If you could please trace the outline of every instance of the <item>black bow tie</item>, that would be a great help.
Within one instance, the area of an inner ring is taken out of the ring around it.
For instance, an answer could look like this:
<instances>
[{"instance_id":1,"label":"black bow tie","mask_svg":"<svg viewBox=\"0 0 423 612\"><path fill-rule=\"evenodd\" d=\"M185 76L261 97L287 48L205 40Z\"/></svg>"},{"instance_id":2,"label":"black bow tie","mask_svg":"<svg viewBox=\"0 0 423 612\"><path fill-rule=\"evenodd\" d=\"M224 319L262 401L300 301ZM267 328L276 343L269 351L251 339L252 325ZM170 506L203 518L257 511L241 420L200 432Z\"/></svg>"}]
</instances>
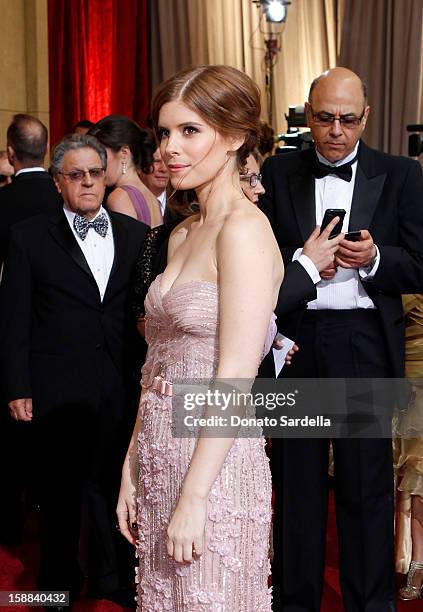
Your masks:
<instances>
[{"instance_id":1,"label":"black bow tie","mask_svg":"<svg viewBox=\"0 0 423 612\"><path fill-rule=\"evenodd\" d=\"M316 155L313 165L313 173L316 178L323 178L328 175L332 174L337 176L343 180L350 182L352 178L352 166L357 160L357 156L349 162L339 166L329 166L320 162Z\"/></svg>"},{"instance_id":2,"label":"black bow tie","mask_svg":"<svg viewBox=\"0 0 423 612\"><path fill-rule=\"evenodd\" d=\"M75 230L83 242L87 235L90 228L94 229L98 234L104 238L106 236L108 228L108 220L107 216L103 211L94 221L90 222L84 217L78 214L75 215L73 224Z\"/></svg>"}]
</instances>

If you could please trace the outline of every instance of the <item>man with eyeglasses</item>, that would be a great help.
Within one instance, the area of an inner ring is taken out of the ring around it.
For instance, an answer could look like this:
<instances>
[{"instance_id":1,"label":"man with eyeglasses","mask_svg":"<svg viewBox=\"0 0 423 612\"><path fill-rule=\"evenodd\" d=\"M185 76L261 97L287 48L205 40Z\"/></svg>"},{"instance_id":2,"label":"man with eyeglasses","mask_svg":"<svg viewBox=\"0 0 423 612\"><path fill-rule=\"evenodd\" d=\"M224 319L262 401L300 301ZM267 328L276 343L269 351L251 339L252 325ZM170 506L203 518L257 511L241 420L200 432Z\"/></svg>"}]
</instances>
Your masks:
<instances>
[{"instance_id":1,"label":"man with eyeglasses","mask_svg":"<svg viewBox=\"0 0 423 612\"><path fill-rule=\"evenodd\" d=\"M40 506L40 528L41 554L38 586L40 590L70 591L71 600L76 598L82 586L83 578L78 558L82 498L86 506L88 549L88 590L95 597L117 599L125 594L121 589L132 584L133 568L132 555L115 529L115 511L120 480L120 469L130 433L126 427L133 419L127 403L128 374L132 372L132 343L136 338L136 330L128 309L130 276L148 228L125 215L105 211L102 207L105 187L106 151L95 137L74 133L57 144L52 154L51 169L57 188L63 199L63 208L59 213L32 218L12 228L0 297L0 364L11 415L15 420L30 424L33 430L36 452L31 459L36 465Z\"/></svg>"},{"instance_id":2,"label":"man with eyeglasses","mask_svg":"<svg viewBox=\"0 0 423 612\"><path fill-rule=\"evenodd\" d=\"M260 204L268 216L283 254L288 279L297 278L291 289L299 301L296 313L278 318L280 331L295 340L300 349L289 368L282 371L283 378L400 378L404 376L404 333L401 293L418 293L423 291L423 180L420 165L409 159L387 155L366 146L361 139L369 114L365 86L356 74L345 68L335 68L324 73L312 82L305 110L316 148L267 159L263 168L263 183L266 191ZM350 438L333 439L335 466L334 490L338 530L341 589L346 612L392 612L396 609L394 577L392 444L390 439ZM273 475L276 497L273 580L276 588L275 610L286 612L319 612L321 605L324 569L328 499L328 439L298 439L273 440ZM319 228L327 209L345 209L342 233L333 238Z\"/></svg>"},{"instance_id":3,"label":"man with eyeglasses","mask_svg":"<svg viewBox=\"0 0 423 612\"><path fill-rule=\"evenodd\" d=\"M258 150L256 148L247 158L243 173L239 174L241 187L246 197L255 204L258 204L260 195L264 194L264 189L261 182L262 181L261 168L263 160Z\"/></svg>"}]
</instances>

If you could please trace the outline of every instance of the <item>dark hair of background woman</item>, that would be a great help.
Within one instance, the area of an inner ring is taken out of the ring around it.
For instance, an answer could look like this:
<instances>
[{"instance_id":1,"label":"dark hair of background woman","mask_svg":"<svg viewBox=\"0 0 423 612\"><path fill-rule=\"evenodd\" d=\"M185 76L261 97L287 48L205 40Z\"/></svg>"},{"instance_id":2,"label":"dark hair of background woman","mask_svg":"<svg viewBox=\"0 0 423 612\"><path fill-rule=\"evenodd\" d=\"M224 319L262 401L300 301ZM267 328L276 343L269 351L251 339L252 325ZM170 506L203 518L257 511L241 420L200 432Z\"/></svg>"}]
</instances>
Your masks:
<instances>
[{"instance_id":1,"label":"dark hair of background woman","mask_svg":"<svg viewBox=\"0 0 423 612\"><path fill-rule=\"evenodd\" d=\"M123 146L127 146L130 150L133 160L135 166L147 174L151 172L151 168L153 163L153 155L158 146L153 131L148 128L141 128L136 122L125 116L117 115L110 115L101 119L90 129L89 133L97 138L104 146L109 148L117 153Z\"/></svg>"}]
</instances>

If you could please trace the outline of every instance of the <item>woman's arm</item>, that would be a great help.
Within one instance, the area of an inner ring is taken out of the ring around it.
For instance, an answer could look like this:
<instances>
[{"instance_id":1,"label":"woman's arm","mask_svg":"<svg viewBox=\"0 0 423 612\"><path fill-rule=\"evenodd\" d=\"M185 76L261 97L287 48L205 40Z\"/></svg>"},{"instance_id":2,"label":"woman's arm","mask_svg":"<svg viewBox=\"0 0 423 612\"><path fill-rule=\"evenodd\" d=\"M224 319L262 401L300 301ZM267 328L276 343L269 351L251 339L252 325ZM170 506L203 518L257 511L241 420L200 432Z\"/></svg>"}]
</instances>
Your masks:
<instances>
[{"instance_id":1,"label":"woman's arm","mask_svg":"<svg viewBox=\"0 0 423 612\"><path fill-rule=\"evenodd\" d=\"M139 468L139 464L137 454L137 440L142 424L141 410L139 410L137 416L128 449L123 466L121 484L118 502L116 511L119 528L122 534L131 544L135 545L136 540L133 534L133 526L136 522L136 497ZM140 405L143 399L144 389L141 392Z\"/></svg>"},{"instance_id":2,"label":"woman's arm","mask_svg":"<svg viewBox=\"0 0 423 612\"><path fill-rule=\"evenodd\" d=\"M275 256L276 246L268 223L261 214L249 215L235 214L225 224L218 239L216 251L220 293L219 310L219 361L215 380L225 383L225 379L239 379L244 393L246 384L252 383L257 373L270 319L278 293L278 284L282 279L282 265ZM197 555L202 553L207 498L211 488L219 473L233 442L233 438L204 438L200 436L183 485L181 495L168 529L168 553L178 561L191 561L193 545Z\"/></svg>"}]
</instances>

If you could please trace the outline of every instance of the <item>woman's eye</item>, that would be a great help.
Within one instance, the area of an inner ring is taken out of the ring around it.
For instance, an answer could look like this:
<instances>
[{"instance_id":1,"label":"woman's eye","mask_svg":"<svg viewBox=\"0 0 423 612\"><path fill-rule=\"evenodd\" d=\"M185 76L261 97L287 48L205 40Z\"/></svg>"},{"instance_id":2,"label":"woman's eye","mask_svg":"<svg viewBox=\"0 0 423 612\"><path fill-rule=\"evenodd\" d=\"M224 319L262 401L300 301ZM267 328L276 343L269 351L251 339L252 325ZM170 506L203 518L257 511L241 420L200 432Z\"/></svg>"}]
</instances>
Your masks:
<instances>
[{"instance_id":1,"label":"woman's eye","mask_svg":"<svg viewBox=\"0 0 423 612\"><path fill-rule=\"evenodd\" d=\"M184 134L189 135L193 135L193 134L198 132L198 129L193 126L185 126L184 129Z\"/></svg>"},{"instance_id":2,"label":"woman's eye","mask_svg":"<svg viewBox=\"0 0 423 612\"><path fill-rule=\"evenodd\" d=\"M166 129L163 128L158 130L158 136L159 140L163 140L161 139L168 137L169 133Z\"/></svg>"}]
</instances>

